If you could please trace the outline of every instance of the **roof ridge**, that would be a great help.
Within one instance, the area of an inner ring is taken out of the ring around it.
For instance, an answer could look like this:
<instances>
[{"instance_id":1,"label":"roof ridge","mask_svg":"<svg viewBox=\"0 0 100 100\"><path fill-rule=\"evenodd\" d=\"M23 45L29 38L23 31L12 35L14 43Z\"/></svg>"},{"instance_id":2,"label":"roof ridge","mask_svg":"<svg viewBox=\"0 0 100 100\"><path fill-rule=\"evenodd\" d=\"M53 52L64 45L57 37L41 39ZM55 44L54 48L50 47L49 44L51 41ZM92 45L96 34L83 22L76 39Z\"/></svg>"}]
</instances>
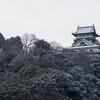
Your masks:
<instances>
[{"instance_id":1,"label":"roof ridge","mask_svg":"<svg viewBox=\"0 0 100 100\"><path fill-rule=\"evenodd\" d=\"M77 28L84 28L93 27L95 26L84 26L80 27L80 26Z\"/></svg>"},{"instance_id":2,"label":"roof ridge","mask_svg":"<svg viewBox=\"0 0 100 100\"><path fill-rule=\"evenodd\" d=\"M82 39L82 37L80 40L73 44L73 46L77 45Z\"/></svg>"}]
</instances>

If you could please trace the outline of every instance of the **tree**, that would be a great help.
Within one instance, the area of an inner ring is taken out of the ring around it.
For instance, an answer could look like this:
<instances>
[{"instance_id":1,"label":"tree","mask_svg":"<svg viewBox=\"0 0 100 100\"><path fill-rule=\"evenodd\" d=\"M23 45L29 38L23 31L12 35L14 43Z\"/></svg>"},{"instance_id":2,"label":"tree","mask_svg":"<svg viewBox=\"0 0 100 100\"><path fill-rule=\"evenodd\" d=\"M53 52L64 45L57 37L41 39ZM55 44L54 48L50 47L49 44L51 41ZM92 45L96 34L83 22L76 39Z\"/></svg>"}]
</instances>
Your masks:
<instances>
[{"instance_id":1,"label":"tree","mask_svg":"<svg viewBox=\"0 0 100 100\"><path fill-rule=\"evenodd\" d=\"M5 45L3 49L5 50L3 51L9 52L16 53L21 51L23 47L21 40L21 39L18 35L17 37L13 38L15 37L11 37L11 38L6 40L5 43Z\"/></svg>"},{"instance_id":2,"label":"tree","mask_svg":"<svg viewBox=\"0 0 100 100\"><path fill-rule=\"evenodd\" d=\"M88 52L84 50L80 49L82 50L78 50L78 51L73 53L72 55L72 53L70 54L69 55L71 61L77 66L78 66L82 67L84 71L89 71L90 67L90 63L91 65L90 60L91 59Z\"/></svg>"},{"instance_id":3,"label":"tree","mask_svg":"<svg viewBox=\"0 0 100 100\"><path fill-rule=\"evenodd\" d=\"M21 40L23 44L23 50L28 51L34 46L34 41L35 43L38 39L34 34L30 34L26 33L22 36Z\"/></svg>"},{"instance_id":4,"label":"tree","mask_svg":"<svg viewBox=\"0 0 100 100\"><path fill-rule=\"evenodd\" d=\"M61 51L63 47L62 48L61 44L54 41L50 43L51 47L56 51Z\"/></svg>"},{"instance_id":5,"label":"tree","mask_svg":"<svg viewBox=\"0 0 100 100\"><path fill-rule=\"evenodd\" d=\"M0 49L2 49L5 43L5 39L3 35L2 34L1 32L0 34Z\"/></svg>"},{"instance_id":6,"label":"tree","mask_svg":"<svg viewBox=\"0 0 100 100\"><path fill-rule=\"evenodd\" d=\"M50 50L50 44L42 39L43 40L39 40L35 42L34 43L37 48L43 49Z\"/></svg>"},{"instance_id":7,"label":"tree","mask_svg":"<svg viewBox=\"0 0 100 100\"><path fill-rule=\"evenodd\" d=\"M36 56L37 55L42 56L48 53L48 51L49 53L51 49L50 44L42 39L43 40L37 40L35 43L34 41L35 47L29 51L31 52L31 53Z\"/></svg>"}]
</instances>

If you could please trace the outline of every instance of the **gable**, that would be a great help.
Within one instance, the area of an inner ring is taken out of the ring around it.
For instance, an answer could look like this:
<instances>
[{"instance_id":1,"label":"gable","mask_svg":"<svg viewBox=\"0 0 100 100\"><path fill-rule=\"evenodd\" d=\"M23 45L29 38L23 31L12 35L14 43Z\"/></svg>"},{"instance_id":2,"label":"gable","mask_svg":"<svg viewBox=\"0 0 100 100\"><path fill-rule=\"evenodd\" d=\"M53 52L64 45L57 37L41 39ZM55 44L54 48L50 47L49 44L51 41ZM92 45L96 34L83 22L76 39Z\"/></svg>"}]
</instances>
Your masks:
<instances>
[{"instance_id":1,"label":"gable","mask_svg":"<svg viewBox=\"0 0 100 100\"><path fill-rule=\"evenodd\" d=\"M75 46L92 46L96 45L92 43L83 38L81 39L72 45Z\"/></svg>"}]
</instances>

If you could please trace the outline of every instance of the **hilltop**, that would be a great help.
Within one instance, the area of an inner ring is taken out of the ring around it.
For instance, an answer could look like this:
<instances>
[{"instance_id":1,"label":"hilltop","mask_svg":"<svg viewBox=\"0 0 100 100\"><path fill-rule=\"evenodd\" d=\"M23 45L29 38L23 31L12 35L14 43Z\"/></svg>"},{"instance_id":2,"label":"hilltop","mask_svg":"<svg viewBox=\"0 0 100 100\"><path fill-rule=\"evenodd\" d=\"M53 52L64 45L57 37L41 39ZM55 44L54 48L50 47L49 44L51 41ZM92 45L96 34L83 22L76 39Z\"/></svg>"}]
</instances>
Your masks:
<instances>
[{"instance_id":1,"label":"hilltop","mask_svg":"<svg viewBox=\"0 0 100 100\"><path fill-rule=\"evenodd\" d=\"M0 50L1 48L0 55L0 100L52 100L100 100L100 55L98 54L90 54L84 50L80 50L79 52L71 52L67 51L59 45L55 45L51 44L44 40L39 39L34 35L31 34L31 36L27 34L26 35L25 34L23 39L22 40L20 36L15 37L11 37L10 39L5 39L5 38L1 33L0 36Z\"/></svg>"}]
</instances>

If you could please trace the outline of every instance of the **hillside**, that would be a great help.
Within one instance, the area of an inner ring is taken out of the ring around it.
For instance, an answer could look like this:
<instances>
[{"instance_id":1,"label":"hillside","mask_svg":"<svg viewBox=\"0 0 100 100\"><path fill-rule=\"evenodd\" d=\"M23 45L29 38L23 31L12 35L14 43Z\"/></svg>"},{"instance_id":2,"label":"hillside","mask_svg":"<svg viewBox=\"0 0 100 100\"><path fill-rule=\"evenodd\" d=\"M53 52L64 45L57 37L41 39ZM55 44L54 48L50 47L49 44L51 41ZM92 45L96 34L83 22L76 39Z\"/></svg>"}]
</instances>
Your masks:
<instances>
[{"instance_id":1,"label":"hillside","mask_svg":"<svg viewBox=\"0 0 100 100\"><path fill-rule=\"evenodd\" d=\"M52 45L44 40L37 39L36 37L35 37L30 40L34 39L34 42L30 42L34 45L30 46L22 43L20 37L12 37L9 39L5 39L1 33L0 35L0 50L1 48L0 57L0 100L100 100L100 55L98 54L91 55L87 53L88 52L82 50L78 52L70 52L63 49L61 51L61 47L57 46L57 48L50 46Z\"/></svg>"}]
</instances>

